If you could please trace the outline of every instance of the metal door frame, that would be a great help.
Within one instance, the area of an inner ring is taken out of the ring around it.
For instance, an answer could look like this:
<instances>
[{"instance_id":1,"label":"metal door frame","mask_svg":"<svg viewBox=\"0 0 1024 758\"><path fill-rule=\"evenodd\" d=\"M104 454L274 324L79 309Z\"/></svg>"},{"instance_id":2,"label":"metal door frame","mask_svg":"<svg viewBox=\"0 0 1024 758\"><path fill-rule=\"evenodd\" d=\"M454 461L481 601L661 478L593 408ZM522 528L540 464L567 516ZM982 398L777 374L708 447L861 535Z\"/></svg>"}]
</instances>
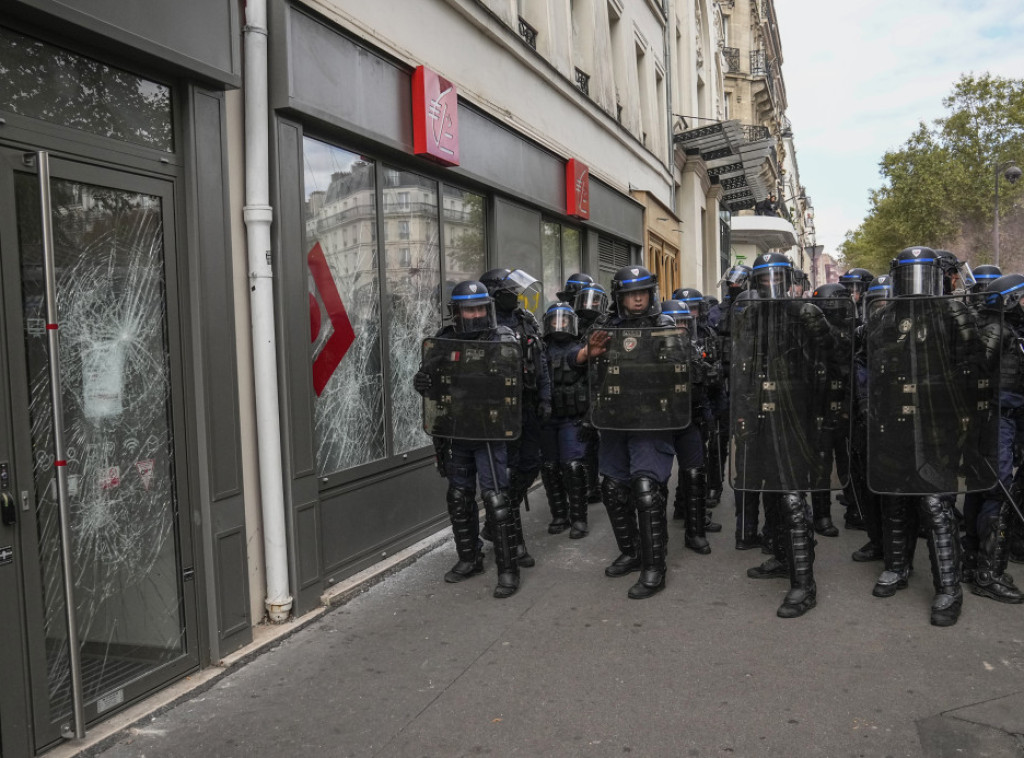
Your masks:
<instances>
[{"instance_id":1,"label":"metal door frame","mask_svg":"<svg viewBox=\"0 0 1024 758\"><path fill-rule=\"evenodd\" d=\"M174 176L130 170L84 158L52 154L50 174L57 178L161 196L162 200L166 317L170 372L170 425L174 447L176 555L180 567L193 567L197 561L189 517L194 491L190 483L188 407L184 327L179 283L184 262L177 239L181 184ZM80 731L79 725L48 721L49 695L46 686L46 658L42 644L26 641L41 638L43 613L38 536L34 516L34 483L31 453L12 461L12 479L18 492L27 491L29 500L22 502L17 528L20 553L13 562L19 573L15 592L20 594L19 620L16 631L21 645L0 650L0 670L6 666L22 671L25 683L20 705L0 692L0 705L16 714L2 722L11 726L0 733L4 746L38 751ZM24 339L19 247L17 237L14 180L16 172L38 175L38 166L26 166L22 158L35 152L10 143L0 142L0 194L9 196L11 203L0 203L0 242L5 247L0 257L0 284L6 305L0 317L3 327L0 366L7 365L0 382L0 402L9 403L11 424L7 430L0 424L0 454L6 445L11 456L19 449L31 451L27 370ZM185 655L122 687L125 704L102 712L103 719L164 683L200 667L198 589L195 583L178 576L183 604ZM83 726L101 719L95 702L85 704ZM24 735L16 733L18 723L23 724ZM0 585L0 593L9 593L11 589Z\"/></svg>"}]
</instances>

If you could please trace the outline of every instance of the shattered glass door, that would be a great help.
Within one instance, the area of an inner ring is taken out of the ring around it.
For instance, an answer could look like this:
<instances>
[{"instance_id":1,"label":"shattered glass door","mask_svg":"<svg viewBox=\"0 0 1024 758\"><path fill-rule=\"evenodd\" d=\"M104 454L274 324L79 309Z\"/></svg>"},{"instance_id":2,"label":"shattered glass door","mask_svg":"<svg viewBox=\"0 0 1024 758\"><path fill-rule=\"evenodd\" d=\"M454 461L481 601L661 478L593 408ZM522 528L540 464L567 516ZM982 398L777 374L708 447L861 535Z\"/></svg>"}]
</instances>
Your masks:
<instances>
[{"instance_id":1,"label":"shattered glass door","mask_svg":"<svg viewBox=\"0 0 1024 758\"><path fill-rule=\"evenodd\" d=\"M180 528L179 513L187 514L178 441L174 411L181 393L173 369L177 331L169 314L169 241L174 242L170 183L134 177L117 186L120 173L78 168L50 180L56 279L60 374L71 534L69 549L87 720L92 721L198 663L194 640L185 637L195 610L189 530ZM40 742L71 713L70 670L54 452L54 424L47 345L47 323L38 175L15 171L14 182L24 338L24 368L29 404L25 418L30 429L37 566L30 566L29 588L37 591L28 623L37 641L30 660Z\"/></svg>"}]
</instances>

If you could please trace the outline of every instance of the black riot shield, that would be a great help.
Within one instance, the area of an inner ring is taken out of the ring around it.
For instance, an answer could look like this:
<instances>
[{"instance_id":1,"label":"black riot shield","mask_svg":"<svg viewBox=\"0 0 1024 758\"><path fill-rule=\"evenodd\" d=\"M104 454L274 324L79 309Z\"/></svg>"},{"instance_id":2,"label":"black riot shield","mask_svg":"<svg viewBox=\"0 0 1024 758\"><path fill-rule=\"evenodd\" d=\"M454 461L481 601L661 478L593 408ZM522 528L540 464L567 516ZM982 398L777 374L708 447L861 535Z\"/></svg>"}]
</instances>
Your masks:
<instances>
[{"instance_id":1,"label":"black riot shield","mask_svg":"<svg viewBox=\"0 0 1024 758\"><path fill-rule=\"evenodd\" d=\"M684 330L670 326L638 329L613 328L605 330L611 336L607 352L590 361L588 375L592 424L596 429L630 431L650 431L680 429L691 423L691 394L689 364L693 354L692 344Z\"/></svg>"},{"instance_id":2,"label":"black riot shield","mask_svg":"<svg viewBox=\"0 0 1024 758\"><path fill-rule=\"evenodd\" d=\"M423 427L425 432L433 436L472 441L509 441L520 437L522 422L521 395L522 360L520 346L515 342L493 342L439 338L428 338L422 342L422 370L431 376L431 388L423 397Z\"/></svg>"},{"instance_id":3,"label":"black riot shield","mask_svg":"<svg viewBox=\"0 0 1024 758\"><path fill-rule=\"evenodd\" d=\"M980 491L997 485L999 348L983 346L973 314L962 295L936 298L906 297L874 302L865 329L867 372L867 480L870 490L884 494L918 495Z\"/></svg>"},{"instance_id":4,"label":"black riot shield","mask_svg":"<svg viewBox=\"0 0 1024 758\"><path fill-rule=\"evenodd\" d=\"M734 489L773 492L804 492L842 489L848 476L848 455L851 421L853 342L856 321L853 301L836 299L824 301L796 300L748 300L731 313L730 419L731 429L730 476Z\"/></svg>"}]
</instances>

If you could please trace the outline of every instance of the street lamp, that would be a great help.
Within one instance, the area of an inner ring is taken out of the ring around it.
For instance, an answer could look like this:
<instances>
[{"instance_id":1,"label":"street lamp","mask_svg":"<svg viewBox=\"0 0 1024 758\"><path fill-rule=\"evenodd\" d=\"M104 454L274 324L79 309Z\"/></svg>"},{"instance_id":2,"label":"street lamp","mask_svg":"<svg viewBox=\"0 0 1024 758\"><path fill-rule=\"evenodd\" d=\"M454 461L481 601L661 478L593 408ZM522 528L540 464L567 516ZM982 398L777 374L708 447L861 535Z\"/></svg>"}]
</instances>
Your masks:
<instances>
[{"instance_id":1,"label":"street lamp","mask_svg":"<svg viewBox=\"0 0 1024 758\"><path fill-rule=\"evenodd\" d=\"M993 244L994 250L994 263L998 268L1000 257L1000 237L999 228L1000 224L999 213L999 181L1001 174L1010 184L1015 184L1021 177L1024 172L1017 165L1015 161L1011 160L995 166L995 198Z\"/></svg>"}]
</instances>

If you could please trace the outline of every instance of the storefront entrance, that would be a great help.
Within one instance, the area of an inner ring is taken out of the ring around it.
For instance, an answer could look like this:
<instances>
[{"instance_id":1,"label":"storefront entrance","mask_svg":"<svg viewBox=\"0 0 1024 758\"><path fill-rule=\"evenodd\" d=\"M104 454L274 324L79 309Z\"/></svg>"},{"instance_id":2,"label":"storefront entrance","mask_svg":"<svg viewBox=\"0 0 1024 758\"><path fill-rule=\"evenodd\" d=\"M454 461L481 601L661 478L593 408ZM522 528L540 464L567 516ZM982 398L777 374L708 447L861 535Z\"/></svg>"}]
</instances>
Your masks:
<instances>
[{"instance_id":1,"label":"storefront entrance","mask_svg":"<svg viewBox=\"0 0 1024 758\"><path fill-rule=\"evenodd\" d=\"M0 756L11 758L42 750L73 730L76 704L88 725L199 665L197 616L189 501L178 301L174 181L94 165L0 143L0 514L0 605L4 610L0 638ZM43 214L52 219L52 244L44 244ZM58 356L49 354L49 336L55 329L59 339ZM77 633L77 656L69 646L69 618ZM56 324L47 315L48 301L56 306ZM61 510L68 515L62 541ZM57 471L67 472L59 487Z\"/></svg>"}]
</instances>

